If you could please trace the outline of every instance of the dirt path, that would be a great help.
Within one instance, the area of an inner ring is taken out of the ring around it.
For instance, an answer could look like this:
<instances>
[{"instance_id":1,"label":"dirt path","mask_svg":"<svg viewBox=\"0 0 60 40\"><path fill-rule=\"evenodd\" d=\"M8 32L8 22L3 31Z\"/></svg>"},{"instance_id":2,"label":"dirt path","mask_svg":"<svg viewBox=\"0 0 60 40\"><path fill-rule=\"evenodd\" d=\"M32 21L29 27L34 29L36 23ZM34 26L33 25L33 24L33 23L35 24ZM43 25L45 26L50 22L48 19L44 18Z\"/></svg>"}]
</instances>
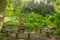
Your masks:
<instances>
[{"instance_id":1,"label":"dirt path","mask_svg":"<svg viewBox=\"0 0 60 40\"><path fill-rule=\"evenodd\" d=\"M42 34L31 33L30 35L30 39L28 39L28 35L25 33L19 34L19 38L18 39L14 38L17 36L13 33L14 34L10 34L10 36L6 36L6 34L2 33L4 34L0 34L0 40L58 40L54 37L49 38Z\"/></svg>"}]
</instances>

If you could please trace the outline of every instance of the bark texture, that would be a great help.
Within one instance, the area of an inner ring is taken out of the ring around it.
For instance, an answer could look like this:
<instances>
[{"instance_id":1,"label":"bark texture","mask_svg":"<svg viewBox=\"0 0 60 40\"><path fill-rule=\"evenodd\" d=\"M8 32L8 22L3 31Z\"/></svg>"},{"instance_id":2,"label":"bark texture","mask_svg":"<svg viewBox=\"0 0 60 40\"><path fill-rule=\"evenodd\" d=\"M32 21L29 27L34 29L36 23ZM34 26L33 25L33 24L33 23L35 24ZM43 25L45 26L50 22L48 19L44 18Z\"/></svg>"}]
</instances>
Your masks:
<instances>
[{"instance_id":1,"label":"bark texture","mask_svg":"<svg viewBox=\"0 0 60 40\"><path fill-rule=\"evenodd\" d=\"M0 31L2 28L4 17L4 13L6 6L6 0L0 0Z\"/></svg>"}]
</instances>

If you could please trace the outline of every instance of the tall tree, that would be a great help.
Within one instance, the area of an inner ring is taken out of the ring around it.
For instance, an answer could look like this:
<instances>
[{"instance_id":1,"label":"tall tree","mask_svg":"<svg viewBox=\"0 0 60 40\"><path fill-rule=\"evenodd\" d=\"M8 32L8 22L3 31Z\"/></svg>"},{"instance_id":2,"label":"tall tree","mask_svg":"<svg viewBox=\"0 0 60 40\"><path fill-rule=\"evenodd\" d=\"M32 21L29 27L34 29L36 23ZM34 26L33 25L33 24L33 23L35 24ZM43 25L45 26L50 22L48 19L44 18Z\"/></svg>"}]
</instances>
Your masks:
<instances>
[{"instance_id":1,"label":"tall tree","mask_svg":"<svg viewBox=\"0 0 60 40\"><path fill-rule=\"evenodd\" d=\"M6 5L6 0L0 0L0 30L1 30L3 23L4 17L4 13Z\"/></svg>"}]
</instances>

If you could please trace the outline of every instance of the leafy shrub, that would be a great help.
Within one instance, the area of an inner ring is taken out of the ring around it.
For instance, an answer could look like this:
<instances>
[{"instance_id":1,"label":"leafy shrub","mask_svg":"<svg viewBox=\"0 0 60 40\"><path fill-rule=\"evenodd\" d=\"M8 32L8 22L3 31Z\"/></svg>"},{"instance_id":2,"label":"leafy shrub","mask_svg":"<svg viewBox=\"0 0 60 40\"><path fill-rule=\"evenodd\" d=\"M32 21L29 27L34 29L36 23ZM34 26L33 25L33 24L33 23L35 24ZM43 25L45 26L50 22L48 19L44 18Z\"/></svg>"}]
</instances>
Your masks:
<instances>
[{"instance_id":1,"label":"leafy shrub","mask_svg":"<svg viewBox=\"0 0 60 40\"><path fill-rule=\"evenodd\" d=\"M45 3L37 4L36 2L36 4L32 2L30 2L30 4L29 2L27 6L25 5L21 8L21 12L25 13L29 13L33 12L38 13L42 15L44 15L48 13L49 14L54 14L55 12L55 10L53 6L52 5L44 4Z\"/></svg>"},{"instance_id":2,"label":"leafy shrub","mask_svg":"<svg viewBox=\"0 0 60 40\"><path fill-rule=\"evenodd\" d=\"M55 34L59 36L60 36L60 28L59 28L55 31L54 35Z\"/></svg>"}]
</instances>

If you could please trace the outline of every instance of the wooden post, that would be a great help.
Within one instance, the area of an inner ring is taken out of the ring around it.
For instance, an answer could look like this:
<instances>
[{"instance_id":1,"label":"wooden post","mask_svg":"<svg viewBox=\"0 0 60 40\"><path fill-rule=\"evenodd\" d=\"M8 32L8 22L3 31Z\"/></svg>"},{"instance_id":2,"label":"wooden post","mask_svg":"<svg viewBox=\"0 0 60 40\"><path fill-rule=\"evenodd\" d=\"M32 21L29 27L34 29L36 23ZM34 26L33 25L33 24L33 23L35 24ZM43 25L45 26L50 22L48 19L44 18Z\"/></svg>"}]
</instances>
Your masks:
<instances>
[{"instance_id":1,"label":"wooden post","mask_svg":"<svg viewBox=\"0 0 60 40\"><path fill-rule=\"evenodd\" d=\"M39 29L40 33L42 33L42 28Z\"/></svg>"},{"instance_id":2,"label":"wooden post","mask_svg":"<svg viewBox=\"0 0 60 40\"><path fill-rule=\"evenodd\" d=\"M31 37L31 30L27 30L27 38L28 36L27 40L30 40L31 39L30 35Z\"/></svg>"},{"instance_id":3,"label":"wooden post","mask_svg":"<svg viewBox=\"0 0 60 40\"><path fill-rule=\"evenodd\" d=\"M28 39L30 39L30 33L26 34L28 35Z\"/></svg>"},{"instance_id":4,"label":"wooden post","mask_svg":"<svg viewBox=\"0 0 60 40\"><path fill-rule=\"evenodd\" d=\"M56 28L51 28L51 34L53 37L54 34L54 30L55 32Z\"/></svg>"},{"instance_id":5,"label":"wooden post","mask_svg":"<svg viewBox=\"0 0 60 40\"><path fill-rule=\"evenodd\" d=\"M19 36L17 31L16 35L16 39L20 38L17 36Z\"/></svg>"}]
</instances>

